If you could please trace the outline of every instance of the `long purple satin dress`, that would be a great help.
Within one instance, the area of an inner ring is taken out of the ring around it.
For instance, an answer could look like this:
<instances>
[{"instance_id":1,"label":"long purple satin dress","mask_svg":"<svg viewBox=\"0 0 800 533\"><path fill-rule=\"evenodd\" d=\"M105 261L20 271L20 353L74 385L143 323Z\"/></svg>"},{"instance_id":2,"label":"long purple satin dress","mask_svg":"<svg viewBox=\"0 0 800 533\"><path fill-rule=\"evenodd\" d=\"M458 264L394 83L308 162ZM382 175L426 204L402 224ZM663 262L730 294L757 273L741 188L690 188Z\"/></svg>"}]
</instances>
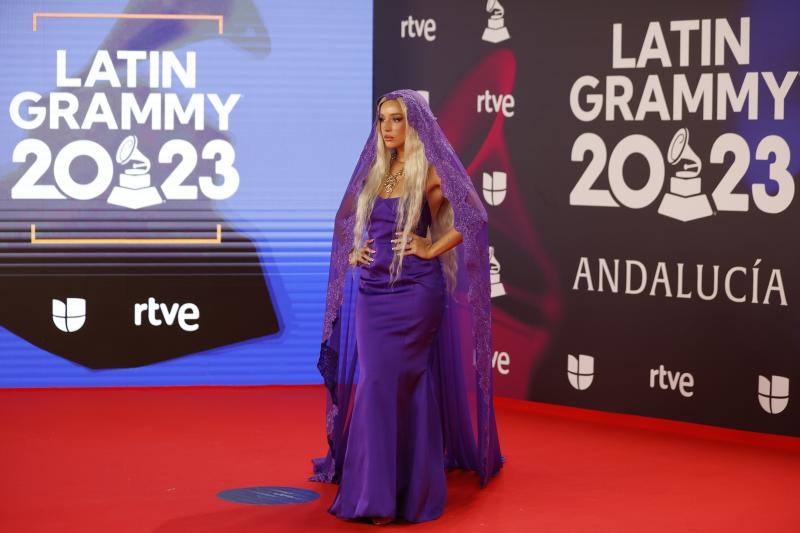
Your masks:
<instances>
[{"instance_id":1,"label":"long purple satin dress","mask_svg":"<svg viewBox=\"0 0 800 533\"><path fill-rule=\"evenodd\" d=\"M382 198L378 196L370 218L368 237L376 239L370 245L375 250L373 263L361 266L359 289L355 306L359 375L339 490L329 511L341 518L376 517L394 517L416 522L436 519L443 513L447 492L444 464L441 418L431 367L434 342L440 326L445 298L445 283L439 259L426 260L413 255L405 255L401 275L391 288L388 284L394 234L398 198ZM431 221L431 213L425 201L415 233L424 236Z\"/></svg>"}]
</instances>

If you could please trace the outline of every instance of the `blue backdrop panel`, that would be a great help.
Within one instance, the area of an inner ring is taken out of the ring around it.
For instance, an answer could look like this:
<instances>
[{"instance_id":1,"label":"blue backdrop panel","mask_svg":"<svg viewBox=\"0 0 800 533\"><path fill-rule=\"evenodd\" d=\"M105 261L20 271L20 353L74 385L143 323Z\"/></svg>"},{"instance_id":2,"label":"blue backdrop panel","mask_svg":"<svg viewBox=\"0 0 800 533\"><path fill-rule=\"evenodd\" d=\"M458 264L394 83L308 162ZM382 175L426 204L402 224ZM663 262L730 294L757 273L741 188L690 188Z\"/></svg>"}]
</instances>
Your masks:
<instances>
[{"instance_id":1,"label":"blue backdrop panel","mask_svg":"<svg viewBox=\"0 0 800 533\"><path fill-rule=\"evenodd\" d=\"M215 2L0 2L0 54L0 109L0 387L315 383L333 216L363 141L371 111L372 5L367 1L263 1L230 0ZM174 74L171 87L152 84L153 55L136 63L136 85L119 50L157 52L162 75L171 52L184 70L194 53L194 87ZM123 128L126 92L141 106L155 94L161 104L161 128L149 120ZM166 128L170 97L186 108L198 94L205 114L199 122L176 114L173 129ZM64 107L75 101L77 130L64 119L51 128L52 106L59 100ZM240 94L224 125L210 95L221 100ZM175 188L164 183L194 156L197 161ZM125 15L107 18L66 18L55 14L68 12ZM95 94L105 95L115 127L105 117ZM42 125L31 125L37 105L48 114ZM57 50L65 50L65 72L58 76ZM48 162L31 187L35 164ZM41 95L38 102L20 97L26 90ZM230 187L231 171L238 174L238 186ZM102 65L102 50L108 51L111 64ZM63 79L78 79L81 87L70 87ZM94 104L96 121L84 122ZM232 165L226 162L226 150L235 155ZM122 81L115 88L110 70ZM86 87L92 74L100 81ZM145 179L140 170L150 164Z\"/></svg>"}]
</instances>

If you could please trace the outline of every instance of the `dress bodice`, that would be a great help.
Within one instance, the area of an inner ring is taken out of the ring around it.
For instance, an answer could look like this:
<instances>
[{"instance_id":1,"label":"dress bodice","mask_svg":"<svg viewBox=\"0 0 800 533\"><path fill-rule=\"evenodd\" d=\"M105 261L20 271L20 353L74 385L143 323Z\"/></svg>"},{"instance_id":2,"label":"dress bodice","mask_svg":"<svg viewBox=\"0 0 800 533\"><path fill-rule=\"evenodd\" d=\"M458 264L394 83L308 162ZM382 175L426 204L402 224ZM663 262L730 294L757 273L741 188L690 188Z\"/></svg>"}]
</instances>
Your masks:
<instances>
[{"instance_id":1,"label":"dress bodice","mask_svg":"<svg viewBox=\"0 0 800 533\"><path fill-rule=\"evenodd\" d=\"M384 285L388 282L390 265L395 251L391 249L395 244L390 241L395 238L395 221L399 197L385 198L378 196L373 207L367 231L367 239L376 239L368 245L376 251L372 256L374 260L370 265L363 265L361 269L361 284L362 290L368 286L376 288ZM413 254L404 256L401 275L397 282L414 282L441 286L441 265L438 257L431 259L423 259ZM424 200L419 221L414 231L417 235L426 236L432 217L428 202Z\"/></svg>"},{"instance_id":2,"label":"dress bodice","mask_svg":"<svg viewBox=\"0 0 800 533\"><path fill-rule=\"evenodd\" d=\"M385 239L390 240L394 237L396 213L399 201L399 197L384 198L377 196L370 219L368 233L370 238L375 238L376 241ZM429 206L427 200L424 199L419 221L414 231L417 235L424 236L427 234L427 230L431 223L432 218Z\"/></svg>"}]
</instances>

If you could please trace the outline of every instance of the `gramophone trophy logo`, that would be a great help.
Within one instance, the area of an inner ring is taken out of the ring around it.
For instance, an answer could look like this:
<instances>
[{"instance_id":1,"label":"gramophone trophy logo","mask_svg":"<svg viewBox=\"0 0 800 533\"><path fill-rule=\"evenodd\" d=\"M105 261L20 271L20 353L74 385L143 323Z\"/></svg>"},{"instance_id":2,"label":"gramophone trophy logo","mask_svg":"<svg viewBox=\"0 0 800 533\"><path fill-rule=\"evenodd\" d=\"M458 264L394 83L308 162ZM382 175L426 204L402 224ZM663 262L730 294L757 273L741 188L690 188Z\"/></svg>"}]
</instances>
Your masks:
<instances>
[{"instance_id":1,"label":"gramophone trophy logo","mask_svg":"<svg viewBox=\"0 0 800 533\"><path fill-rule=\"evenodd\" d=\"M163 199L156 188L151 185L150 172L150 160L137 149L138 138L134 135L129 135L120 144L116 154L116 162L123 166L127 166L119 176L119 185L114 187L108 199L108 203L132 209L138 209L152 206L162 203Z\"/></svg>"},{"instance_id":2,"label":"gramophone trophy logo","mask_svg":"<svg viewBox=\"0 0 800 533\"><path fill-rule=\"evenodd\" d=\"M488 0L486 6L486 12L491 13L487 22L487 26L483 31L482 40L495 44L510 39L510 35L508 30L505 26L505 10L498 0Z\"/></svg>"},{"instance_id":3,"label":"gramophone trophy logo","mask_svg":"<svg viewBox=\"0 0 800 533\"><path fill-rule=\"evenodd\" d=\"M687 128L681 128L673 137L667 152L667 159L670 164L678 169L670 179L670 191L665 194L658 209L658 213L683 221L688 221L710 216L712 212L707 196L701 193L701 178L699 177L702 166L700 159L689 145L689 132Z\"/></svg>"},{"instance_id":4,"label":"gramophone trophy logo","mask_svg":"<svg viewBox=\"0 0 800 533\"><path fill-rule=\"evenodd\" d=\"M490 297L492 298L504 296L506 293L504 286L500 279L500 264L495 255L495 250L493 246L489 246L490 281L491 291Z\"/></svg>"}]
</instances>

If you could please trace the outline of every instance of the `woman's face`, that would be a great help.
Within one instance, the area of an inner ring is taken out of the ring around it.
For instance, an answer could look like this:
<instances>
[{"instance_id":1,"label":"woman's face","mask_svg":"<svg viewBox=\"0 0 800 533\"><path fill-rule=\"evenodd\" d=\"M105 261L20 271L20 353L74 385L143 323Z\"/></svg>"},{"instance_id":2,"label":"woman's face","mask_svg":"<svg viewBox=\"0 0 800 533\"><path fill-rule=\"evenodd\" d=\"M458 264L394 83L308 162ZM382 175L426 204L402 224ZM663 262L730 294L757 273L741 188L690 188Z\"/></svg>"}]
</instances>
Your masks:
<instances>
[{"instance_id":1,"label":"woman's face","mask_svg":"<svg viewBox=\"0 0 800 533\"><path fill-rule=\"evenodd\" d=\"M399 102L396 100L387 100L380 105L379 112L379 125L382 137L387 148L394 149L404 146L406 131L406 120Z\"/></svg>"}]
</instances>

